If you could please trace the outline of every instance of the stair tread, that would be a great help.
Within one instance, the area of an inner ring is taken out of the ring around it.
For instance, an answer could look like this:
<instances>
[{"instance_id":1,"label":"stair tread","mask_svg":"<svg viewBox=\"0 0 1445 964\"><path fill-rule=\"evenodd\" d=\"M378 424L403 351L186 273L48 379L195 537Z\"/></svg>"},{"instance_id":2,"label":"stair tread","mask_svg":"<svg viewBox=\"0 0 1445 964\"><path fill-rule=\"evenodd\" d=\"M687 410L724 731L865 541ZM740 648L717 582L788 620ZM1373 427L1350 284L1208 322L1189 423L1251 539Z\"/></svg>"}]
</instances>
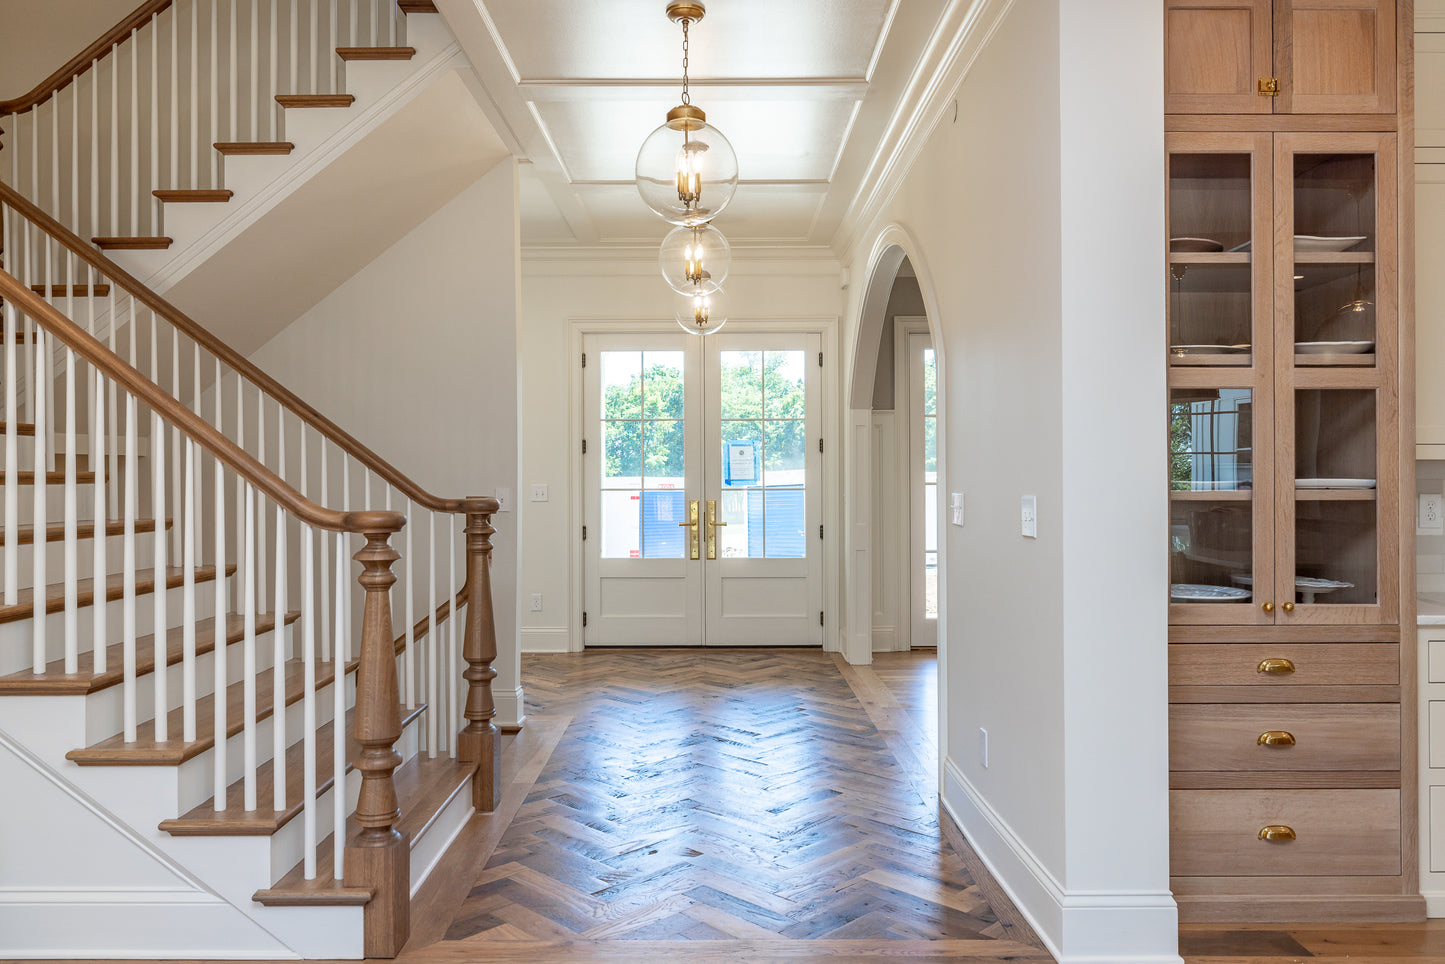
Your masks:
<instances>
[{"instance_id":1,"label":"stair tread","mask_svg":"<svg viewBox=\"0 0 1445 964\"><path fill-rule=\"evenodd\" d=\"M407 14L418 13L430 13L434 14L438 12L436 8L434 0L398 0L397 6L402 12Z\"/></svg>"},{"instance_id":2,"label":"stair tread","mask_svg":"<svg viewBox=\"0 0 1445 964\"><path fill-rule=\"evenodd\" d=\"M119 684L123 678L124 643L112 643L106 649L106 671L99 673L94 672L93 653L88 651L79 654L77 673L65 673L63 658L48 663L43 674L23 670L0 678L0 695L85 695ZM136 676L144 676L154 671L154 634L136 637ZM182 626L167 627L166 666L182 663L184 636ZM196 656L214 651L214 617L196 621ZM226 645L233 645L244 639L244 617L237 612L227 615ZM258 636L275 628L275 613L258 613L256 619L256 632ZM297 610L285 615L285 624L294 623L301 615Z\"/></svg>"},{"instance_id":3,"label":"stair tread","mask_svg":"<svg viewBox=\"0 0 1445 964\"><path fill-rule=\"evenodd\" d=\"M212 748L215 742L214 723L215 695L210 694L196 701L197 731L195 741L184 741L178 736L160 742L154 738L154 720L139 724L136 742L126 743L123 734L118 734L84 748L67 752L66 758L82 765L125 765L155 766L178 765ZM245 680L230 683L226 691L226 738L233 736L243 731L245 711L243 703ZM255 675L256 703L256 722L260 722L273 714L273 683L275 672L273 667ZM284 665L284 705L288 706L302 699L304 689L304 670L300 660L288 660ZM315 684L318 690L330 684L335 678L335 662L317 659L314 664ZM182 733L183 709L179 707L167 713L168 733ZM352 660L345 667L346 672L352 672L360 661Z\"/></svg>"},{"instance_id":4,"label":"stair tread","mask_svg":"<svg viewBox=\"0 0 1445 964\"><path fill-rule=\"evenodd\" d=\"M274 99L277 103L286 108L335 108L350 107L355 101L354 95L348 94L295 94L289 95L277 94Z\"/></svg>"},{"instance_id":5,"label":"stair tread","mask_svg":"<svg viewBox=\"0 0 1445 964\"><path fill-rule=\"evenodd\" d=\"M32 617L34 588L28 587L19 590L16 605L0 606L0 623L11 622ZM46 613L56 613L64 610L65 584L62 582L46 585ZM136 596L153 593L156 581L154 568L136 570ZM124 591L124 576L120 573L107 575L105 582L105 597L107 601L114 601L122 598ZM94 601L94 578L84 578L77 581L77 600L80 607L92 605ZM166 571L166 588L176 588L184 583L184 570L180 567L168 567ZM195 570L195 581L199 583L213 581L216 577L215 566L198 566ZM226 565L227 576L235 572L235 565Z\"/></svg>"},{"instance_id":6,"label":"stair tread","mask_svg":"<svg viewBox=\"0 0 1445 964\"><path fill-rule=\"evenodd\" d=\"M416 52L414 47L405 46L401 47L336 47L336 53L342 60L349 61L372 60L410 60L414 58Z\"/></svg>"},{"instance_id":7,"label":"stair tread","mask_svg":"<svg viewBox=\"0 0 1445 964\"><path fill-rule=\"evenodd\" d=\"M152 191L153 196L164 202L227 202L235 195L233 191L226 189L167 189Z\"/></svg>"},{"instance_id":8,"label":"stair tread","mask_svg":"<svg viewBox=\"0 0 1445 964\"><path fill-rule=\"evenodd\" d=\"M45 542L61 542L65 536L65 524L48 525L45 529ZM30 545L34 543L35 526L27 524L18 527L17 545ZM154 519L136 519L133 530L137 533L154 533L156 524ZM125 526L123 521L117 520L105 523L104 528L106 536L119 536L124 534ZM91 521L77 524L77 538L82 539L93 539L95 532L95 526ZM5 545L4 527L0 525L0 547ZM165 519L165 529L173 529L173 519Z\"/></svg>"},{"instance_id":9,"label":"stair tread","mask_svg":"<svg viewBox=\"0 0 1445 964\"><path fill-rule=\"evenodd\" d=\"M17 436L26 436L33 437L35 434L35 427L34 423L21 423L17 422L15 426ZM6 434L8 427L8 423L0 420L0 434Z\"/></svg>"},{"instance_id":10,"label":"stair tread","mask_svg":"<svg viewBox=\"0 0 1445 964\"><path fill-rule=\"evenodd\" d=\"M50 485L63 485L66 481L66 473L62 471L47 471L45 475L45 484ZM35 473L31 471L22 471L17 473L17 485L35 485ZM76 477L77 484L83 485L94 484L96 476L94 472L87 471L83 472L78 471ZM0 469L0 484L3 484L6 474L3 469Z\"/></svg>"},{"instance_id":11,"label":"stair tread","mask_svg":"<svg viewBox=\"0 0 1445 964\"><path fill-rule=\"evenodd\" d=\"M288 142L215 142L213 148L224 155L289 155L295 148L295 144Z\"/></svg>"},{"instance_id":12,"label":"stair tread","mask_svg":"<svg viewBox=\"0 0 1445 964\"><path fill-rule=\"evenodd\" d=\"M36 284L29 287L35 293L45 296L48 287L50 297L91 297L106 297L110 292L110 284L84 285L78 284L74 285L54 284L48 285Z\"/></svg>"},{"instance_id":13,"label":"stair tread","mask_svg":"<svg viewBox=\"0 0 1445 964\"><path fill-rule=\"evenodd\" d=\"M418 832L431 822L442 807L475 771L474 765L461 763L446 757L427 759L418 754L395 771L394 784L401 813L396 828L407 834L409 842L414 845L418 838ZM319 844L317 852L317 877L310 881L304 880L304 863L298 863L272 887L257 891L252 899L267 905L363 903L357 896L358 888L347 888L335 881L332 873L335 835L331 834ZM359 830L352 817L347 820L346 834L349 839Z\"/></svg>"},{"instance_id":14,"label":"stair tread","mask_svg":"<svg viewBox=\"0 0 1445 964\"><path fill-rule=\"evenodd\" d=\"M168 237L135 237L114 236L110 237L93 237L90 241L104 250L157 250L169 248L174 240Z\"/></svg>"},{"instance_id":15,"label":"stair tread","mask_svg":"<svg viewBox=\"0 0 1445 964\"><path fill-rule=\"evenodd\" d=\"M274 776L274 759L257 768L256 780L258 809L247 812L244 807L244 778L228 786L224 810L215 810L214 796L177 819L163 821L158 828L172 835L272 835L302 811L304 779L304 742L299 740L286 749L285 762L287 808L278 811L273 808ZM329 722L318 728L316 744L317 797L334 785L334 722ZM352 735L354 708L346 713L346 772L353 770L360 747ZM411 711L400 705L399 712L403 728L419 717L425 708L424 704Z\"/></svg>"}]
</instances>

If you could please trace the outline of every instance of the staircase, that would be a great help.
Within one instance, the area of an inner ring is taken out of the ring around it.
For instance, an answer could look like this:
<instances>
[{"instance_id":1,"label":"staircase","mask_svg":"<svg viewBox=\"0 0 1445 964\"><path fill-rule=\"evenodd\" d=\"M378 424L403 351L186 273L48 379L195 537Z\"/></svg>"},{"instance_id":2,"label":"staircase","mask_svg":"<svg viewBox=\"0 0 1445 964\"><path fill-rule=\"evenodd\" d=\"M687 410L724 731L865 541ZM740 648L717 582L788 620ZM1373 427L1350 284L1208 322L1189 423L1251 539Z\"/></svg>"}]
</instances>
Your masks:
<instances>
[{"instance_id":1,"label":"staircase","mask_svg":"<svg viewBox=\"0 0 1445 964\"><path fill-rule=\"evenodd\" d=\"M490 686L496 649L489 576L494 498L434 496L249 362L107 253L138 259L169 251L177 236L194 247L220 243L224 218L171 213L225 208L239 197L278 196L297 171L246 175L238 159L290 157L293 113L343 113L359 99L381 102L411 75L403 71L354 95L343 88L355 64L410 64L409 21L435 13L430 3L371 0L151 0L25 98L0 105L9 133L0 160L0 358L4 408L0 436L0 787L0 957L395 957L407 940L410 899L472 812L496 808L498 743ZM308 135L320 152L339 129Z\"/></svg>"}]
</instances>

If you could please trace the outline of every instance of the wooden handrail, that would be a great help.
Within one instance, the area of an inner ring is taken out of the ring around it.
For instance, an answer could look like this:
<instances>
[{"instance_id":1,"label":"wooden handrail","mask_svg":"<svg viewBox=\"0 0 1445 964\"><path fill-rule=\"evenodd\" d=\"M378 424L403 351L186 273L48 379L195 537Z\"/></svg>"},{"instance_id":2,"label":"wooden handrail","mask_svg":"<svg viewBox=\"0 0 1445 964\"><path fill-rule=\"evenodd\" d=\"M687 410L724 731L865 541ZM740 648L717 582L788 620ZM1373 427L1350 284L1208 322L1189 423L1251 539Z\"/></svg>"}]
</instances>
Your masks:
<instances>
[{"instance_id":1,"label":"wooden handrail","mask_svg":"<svg viewBox=\"0 0 1445 964\"><path fill-rule=\"evenodd\" d=\"M119 266L89 245L4 182L0 180L0 200L9 205L146 306L258 387L399 490L413 502L430 510L451 513L465 513L472 510L473 501L466 498L444 499L427 492L384 459L216 337L194 320L155 293ZM487 511L498 511L496 499L481 496L491 507Z\"/></svg>"},{"instance_id":2,"label":"wooden handrail","mask_svg":"<svg viewBox=\"0 0 1445 964\"><path fill-rule=\"evenodd\" d=\"M15 99L0 102L0 116L22 113L43 103L78 77L111 49L126 39L154 16L172 5L173 0L147 0L29 92Z\"/></svg>"},{"instance_id":3,"label":"wooden handrail","mask_svg":"<svg viewBox=\"0 0 1445 964\"><path fill-rule=\"evenodd\" d=\"M239 446L93 337L4 270L0 270L0 296L148 407L164 421L187 436L300 521L325 530L356 533L387 533L399 531L406 523L404 514L385 510L342 511L323 507L308 499Z\"/></svg>"}]
</instances>

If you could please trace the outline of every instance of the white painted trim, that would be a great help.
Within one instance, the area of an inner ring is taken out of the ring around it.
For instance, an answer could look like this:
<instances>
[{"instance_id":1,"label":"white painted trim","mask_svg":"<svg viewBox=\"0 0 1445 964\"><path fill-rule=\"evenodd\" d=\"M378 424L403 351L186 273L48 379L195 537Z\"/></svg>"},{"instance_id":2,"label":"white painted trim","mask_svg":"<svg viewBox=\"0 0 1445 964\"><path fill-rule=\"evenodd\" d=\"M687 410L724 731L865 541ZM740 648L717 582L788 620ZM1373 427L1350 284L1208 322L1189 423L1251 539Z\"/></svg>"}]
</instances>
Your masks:
<instances>
[{"instance_id":1,"label":"white painted trim","mask_svg":"<svg viewBox=\"0 0 1445 964\"><path fill-rule=\"evenodd\" d=\"M519 685L510 692L502 690L494 690L493 698L497 709L497 715L493 722L499 726L522 726L525 722L525 704L523 687Z\"/></svg>"},{"instance_id":2,"label":"white painted trim","mask_svg":"<svg viewBox=\"0 0 1445 964\"><path fill-rule=\"evenodd\" d=\"M476 812L472 802L474 775L461 783L415 839L411 841L409 860L410 886L410 897L414 898L447 853L453 842Z\"/></svg>"},{"instance_id":3,"label":"white painted trim","mask_svg":"<svg viewBox=\"0 0 1445 964\"><path fill-rule=\"evenodd\" d=\"M572 651L569 626L564 625L552 627L525 627L520 630L521 653L544 654L568 653Z\"/></svg>"},{"instance_id":4,"label":"white painted trim","mask_svg":"<svg viewBox=\"0 0 1445 964\"><path fill-rule=\"evenodd\" d=\"M922 481L921 453L914 450L916 418L910 336L920 334L932 337L927 316L900 316L894 316L895 410L902 412L901 425L895 437L897 446L893 461L898 473L895 490L902 493L894 517L883 521L897 541L897 591L900 604L901 650L914 646L915 625L920 616L915 610L916 605L921 606L923 588L914 586L915 539L919 536L923 520L920 506L916 515L913 499ZM937 645L937 626L931 644L926 638L919 645ZM945 537L940 516L939 543ZM899 405L900 391L904 402Z\"/></svg>"},{"instance_id":5,"label":"white painted trim","mask_svg":"<svg viewBox=\"0 0 1445 964\"><path fill-rule=\"evenodd\" d=\"M145 889L119 888L103 890L59 887L42 889L0 887L0 906L39 904L70 905L83 904L132 905L188 905L205 904L230 906L228 902L216 895L202 891L171 889Z\"/></svg>"},{"instance_id":6,"label":"white painted trim","mask_svg":"<svg viewBox=\"0 0 1445 964\"><path fill-rule=\"evenodd\" d=\"M1445 918L1445 890L1429 891L1422 889L1420 893L1425 901L1427 918Z\"/></svg>"},{"instance_id":7,"label":"white painted trim","mask_svg":"<svg viewBox=\"0 0 1445 964\"><path fill-rule=\"evenodd\" d=\"M1177 940L1177 908L1169 891L1069 892L975 788L951 759L945 759L940 800L992 874L1060 964L1183 964L1180 956L1130 953L1130 945L1157 946Z\"/></svg>"}]
</instances>

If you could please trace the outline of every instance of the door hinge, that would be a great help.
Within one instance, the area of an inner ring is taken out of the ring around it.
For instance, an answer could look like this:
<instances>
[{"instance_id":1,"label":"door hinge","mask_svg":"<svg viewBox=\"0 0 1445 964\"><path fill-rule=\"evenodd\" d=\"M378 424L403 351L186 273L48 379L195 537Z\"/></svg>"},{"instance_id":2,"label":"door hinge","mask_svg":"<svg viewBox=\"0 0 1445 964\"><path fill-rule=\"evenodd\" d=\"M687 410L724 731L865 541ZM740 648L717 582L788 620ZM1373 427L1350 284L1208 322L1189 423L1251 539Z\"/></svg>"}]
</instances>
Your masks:
<instances>
[{"instance_id":1,"label":"door hinge","mask_svg":"<svg viewBox=\"0 0 1445 964\"><path fill-rule=\"evenodd\" d=\"M586 627L588 623L588 619L587 612L583 610L582 617L582 623L583 627Z\"/></svg>"},{"instance_id":2,"label":"door hinge","mask_svg":"<svg viewBox=\"0 0 1445 964\"><path fill-rule=\"evenodd\" d=\"M824 525L820 523L819 528L819 536L820 540L824 538Z\"/></svg>"},{"instance_id":3,"label":"door hinge","mask_svg":"<svg viewBox=\"0 0 1445 964\"><path fill-rule=\"evenodd\" d=\"M819 625L822 626L824 625L824 612L820 610L819 617Z\"/></svg>"},{"instance_id":4,"label":"door hinge","mask_svg":"<svg viewBox=\"0 0 1445 964\"><path fill-rule=\"evenodd\" d=\"M820 351L818 354L818 366L821 367L823 366L823 352Z\"/></svg>"},{"instance_id":5,"label":"door hinge","mask_svg":"<svg viewBox=\"0 0 1445 964\"><path fill-rule=\"evenodd\" d=\"M585 369L587 364L587 356L584 351L581 355L581 367Z\"/></svg>"},{"instance_id":6,"label":"door hinge","mask_svg":"<svg viewBox=\"0 0 1445 964\"><path fill-rule=\"evenodd\" d=\"M824 442L821 437L818 441L818 449L819 453L824 453Z\"/></svg>"},{"instance_id":7,"label":"door hinge","mask_svg":"<svg viewBox=\"0 0 1445 964\"><path fill-rule=\"evenodd\" d=\"M583 524L582 529L582 540L585 541L587 540L587 526Z\"/></svg>"},{"instance_id":8,"label":"door hinge","mask_svg":"<svg viewBox=\"0 0 1445 964\"><path fill-rule=\"evenodd\" d=\"M585 438L581 440L581 452L585 455L587 451L587 441Z\"/></svg>"}]
</instances>

